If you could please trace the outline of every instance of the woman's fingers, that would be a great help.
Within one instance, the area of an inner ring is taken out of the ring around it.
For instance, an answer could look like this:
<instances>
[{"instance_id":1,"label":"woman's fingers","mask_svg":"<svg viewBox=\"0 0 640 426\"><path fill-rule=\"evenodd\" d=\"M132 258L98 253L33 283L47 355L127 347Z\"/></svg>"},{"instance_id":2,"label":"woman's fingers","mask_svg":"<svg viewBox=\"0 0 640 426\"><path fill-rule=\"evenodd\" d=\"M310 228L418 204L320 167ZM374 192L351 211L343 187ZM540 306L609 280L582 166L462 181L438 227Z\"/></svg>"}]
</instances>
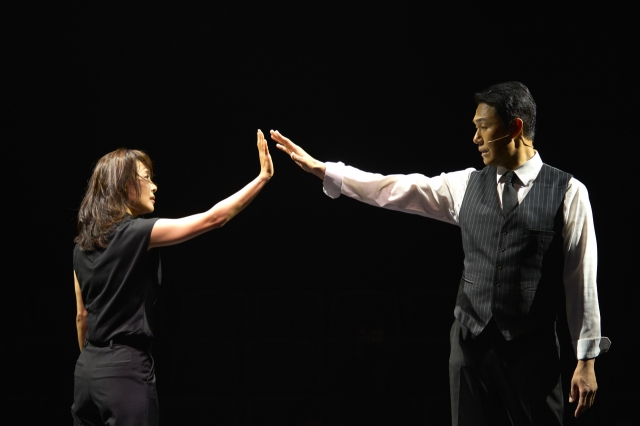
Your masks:
<instances>
[{"instance_id":1,"label":"woman's fingers","mask_svg":"<svg viewBox=\"0 0 640 426\"><path fill-rule=\"evenodd\" d=\"M271 158L271 154L269 154L269 146L261 131L260 134L262 146L262 150L264 159L265 169L267 173L271 176L273 176L273 161Z\"/></svg>"},{"instance_id":2,"label":"woman's fingers","mask_svg":"<svg viewBox=\"0 0 640 426\"><path fill-rule=\"evenodd\" d=\"M267 174L271 177L273 174L273 165L271 157L269 152L268 145L261 130L258 130L257 135L257 142L259 153L261 168L262 172Z\"/></svg>"}]
</instances>

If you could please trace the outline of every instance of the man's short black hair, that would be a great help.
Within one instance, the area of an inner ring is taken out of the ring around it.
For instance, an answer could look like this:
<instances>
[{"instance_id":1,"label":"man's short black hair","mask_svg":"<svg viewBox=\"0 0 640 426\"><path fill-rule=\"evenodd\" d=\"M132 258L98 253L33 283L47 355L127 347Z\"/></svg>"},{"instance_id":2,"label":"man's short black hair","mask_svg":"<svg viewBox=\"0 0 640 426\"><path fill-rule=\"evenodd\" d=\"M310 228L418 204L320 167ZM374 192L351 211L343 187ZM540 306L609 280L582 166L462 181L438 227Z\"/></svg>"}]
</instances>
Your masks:
<instances>
[{"instance_id":1,"label":"man's short black hair","mask_svg":"<svg viewBox=\"0 0 640 426\"><path fill-rule=\"evenodd\" d=\"M528 139L533 141L535 133L536 117L536 105L528 88L523 83L513 81L496 84L482 91L475 94L474 99L477 104L484 103L494 108L502 121L504 126L508 127L510 122L516 118L520 118L523 122L523 136Z\"/></svg>"}]
</instances>

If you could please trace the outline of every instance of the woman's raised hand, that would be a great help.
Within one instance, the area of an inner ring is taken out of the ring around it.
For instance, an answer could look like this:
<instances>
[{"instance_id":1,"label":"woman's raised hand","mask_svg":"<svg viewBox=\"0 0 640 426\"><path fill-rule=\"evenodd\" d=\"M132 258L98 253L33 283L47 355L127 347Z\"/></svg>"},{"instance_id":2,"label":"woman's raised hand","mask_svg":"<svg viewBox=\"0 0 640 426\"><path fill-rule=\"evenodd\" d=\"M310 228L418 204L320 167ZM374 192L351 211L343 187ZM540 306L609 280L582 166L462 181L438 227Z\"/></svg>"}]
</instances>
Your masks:
<instances>
[{"instance_id":1,"label":"woman's raised hand","mask_svg":"<svg viewBox=\"0 0 640 426\"><path fill-rule=\"evenodd\" d=\"M293 161L305 171L313 174L321 179L324 179L325 171L325 164L315 159L305 152L302 148L295 144L289 139L281 135L279 131L270 130L270 133L273 140L277 142L276 147L290 156Z\"/></svg>"},{"instance_id":2,"label":"woman's raised hand","mask_svg":"<svg viewBox=\"0 0 640 426\"><path fill-rule=\"evenodd\" d=\"M270 155L267 143L261 130L258 130L257 135L257 146L258 146L261 169L260 175L265 178L270 179L274 173L274 169L272 159Z\"/></svg>"},{"instance_id":3,"label":"woman's raised hand","mask_svg":"<svg viewBox=\"0 0 640 426\"><path fill-rule=\"evenodd\" d=\"M261 168L259 175L237 192L217 203L208 211L176 219L158 219L152 229L149 245L149 249L156 247L166 246L181 243L211 230L223 226L244 209L258 194L273 175L274 169L266 141L262 132L257 130L257 143Z\"/></svg>"}]
</instances>

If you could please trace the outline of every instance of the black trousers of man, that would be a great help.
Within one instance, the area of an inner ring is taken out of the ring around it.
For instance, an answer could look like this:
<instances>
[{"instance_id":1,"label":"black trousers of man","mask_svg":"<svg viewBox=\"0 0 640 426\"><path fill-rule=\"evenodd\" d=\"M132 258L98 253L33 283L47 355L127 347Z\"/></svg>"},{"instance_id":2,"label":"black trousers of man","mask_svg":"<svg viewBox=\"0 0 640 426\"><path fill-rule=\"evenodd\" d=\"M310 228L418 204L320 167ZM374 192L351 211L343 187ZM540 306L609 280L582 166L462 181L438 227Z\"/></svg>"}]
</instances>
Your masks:
<instances>
[{"instance_id":1,"label":"black trousers of man","mask_svg":"<svg viewBox=\"0 0 640 426\"><path fill-rule=\"evenodd\" d=\"M563 413L563 400L560 376L559 346L554 324L519 337L507 342L492 319L480 335L476 336L456 319L450 332L451 348L449 366L452 418L453 426L534 426L547 426L562 425Z\"/></svg>"},{"instance_id":2,"label":"black trousers of man","mask_svg":"<svg viewBox=\"0 0 640 426\"><path fill-rule=\"evenodd\" d=\"M72 411L75 426L96 426L100 425L119 426L158 426L158 407L154 363L148 351L121 344L113 344L103 347L98 347L87 344L77 360L74 377L74 400Z\"/></svg>"}]
</instances>

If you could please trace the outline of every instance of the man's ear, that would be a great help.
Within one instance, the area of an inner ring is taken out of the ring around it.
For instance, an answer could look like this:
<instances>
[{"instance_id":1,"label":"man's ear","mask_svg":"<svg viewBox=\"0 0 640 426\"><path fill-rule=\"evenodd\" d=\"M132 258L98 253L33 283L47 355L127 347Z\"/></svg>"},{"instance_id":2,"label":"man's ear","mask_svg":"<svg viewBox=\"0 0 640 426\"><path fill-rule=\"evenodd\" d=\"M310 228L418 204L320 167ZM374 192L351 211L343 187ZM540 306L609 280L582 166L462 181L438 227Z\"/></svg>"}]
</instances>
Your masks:
<instances>
[{"instance_id":1,"label":"man's ear","mask_svg":"<svg viewBox=\"0 0 640 426\"><path fill-rule=\"evenodd\" d=\"M519 118L515 118L510 122L509 126L509 130L511 134L512 139L514 139L521 135L523 130L523 121Z\"/></svg>"}]
</instances>

